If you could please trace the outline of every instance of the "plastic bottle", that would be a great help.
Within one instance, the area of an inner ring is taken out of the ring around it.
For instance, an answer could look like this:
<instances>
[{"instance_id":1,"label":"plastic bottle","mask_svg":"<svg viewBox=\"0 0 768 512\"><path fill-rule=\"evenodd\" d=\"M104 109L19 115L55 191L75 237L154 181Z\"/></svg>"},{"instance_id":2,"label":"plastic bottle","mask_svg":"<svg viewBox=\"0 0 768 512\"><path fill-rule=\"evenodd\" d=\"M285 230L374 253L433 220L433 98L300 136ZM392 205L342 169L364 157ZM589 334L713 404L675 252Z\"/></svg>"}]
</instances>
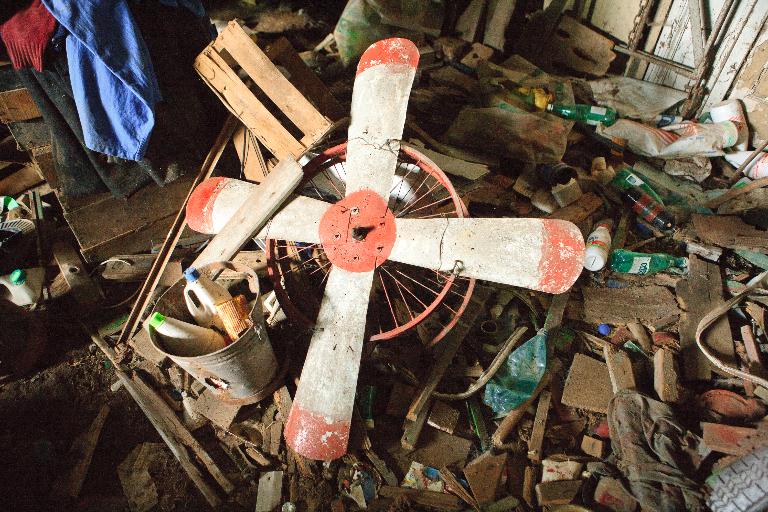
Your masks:
<instances>
[{"instance_id":1,"label":"plastic bottle","mask_svg":"<svg viewBox=\"0 0 768 512\"><path fill-rule=\"evenodd\" d=\"M602 124L606 126L611 126L617 121L617 111L609 107L602 107L583 104L567 105L563 104L549 103L546 108L547 111L565 119L584 122L590 125L595 125Z\"/></svg>"},{"instance_id":2,"label":"plastic bottle","mask_svg":"<svg viewBox=\"0 0 768 512\"><path fill-rule=\"evenodd\" d=\"M659 229L664 230L671 230L674 226L674 220L672 216L664 210L660 204L653 200L653 198L638 188L631 188L621 192L623 198L632 208L632 210L648 222Z\"/></svg>"},{"instance_id":3,"label":"plastic bottle","mask_svg":"<svg viewBox=\"0 0 768 512\"><path fill-rule=\"evenodd\" d=\"M662 206L664 205L663 201L659 195L643 180L633 171L632 167L625 164L616 172L615 176L611 181L611 185L621 191L633 188L639 188Z\"/></svg>"},{"instance_id":4,"label":"plastic bottle","mask_svg":"<svg viewBox=\"0 0 768 512\"><path fill-rule=\"evenodd\" d=\"M587 270L594 271L599 271L607 264L611 242L611 237L610 230L612 227L612 222L609 218L599 222L594 230L587 238L584 265Z\"/></svg>"},{"instance_id":5,"label":"plastic bottle","mask_svg":"<svg viewBox=\"0 0 768 512\"><path fill-rule=\"evenodd\" d=\"M216 327L223 331L224 326L216 310L216 305L232 299L231 295L225 288L211 280L208 276L201 274L195 267L190 267L184 272L184 276L187 281L184 291L184 295L186 303L191 315L200 326L207 327Z\"/></svg>"},{"instance_id":6,"label":"plastic bottle","mask_svg":"<svg viewBox=\"0 0 768 512\"><path fill-rule=\"evenodd\" d=\"M149 329L154 331L161 336L160 341L168 353L183 357L195 357L211 353L221 349L227 345L225 338L220 334L212 329L196 325L165 316L156 311L149 319Z\"/></svg>"},{"instance_id":7,"label":"plastic bottle","mask_svg":"<svg viewBox=\"0 0 768 512\"><path fill-rule=\"evenodd\" d=\"M688 259L684 257L677 257L661 253L639 253L617 248L611 255L610 266L612 271L623 273L643 275L653 274L673 267L682 268L688 268Z\"/></svg>"},{"instance_id":8,"label":"plastic bottle","mask_svg":"<svg viewBox=\"0 0 768 512\"><path fill-rule=\"evenodd\" d=\"M39 299L42 292L42 286L44 278L45 269L41 268L31 268L27 269L17 269L5 276L0 276L0 282L3 286L4 290L0 289L0 298L4 298L20 306L35 304Z\"/></svg>"}]
</instances>

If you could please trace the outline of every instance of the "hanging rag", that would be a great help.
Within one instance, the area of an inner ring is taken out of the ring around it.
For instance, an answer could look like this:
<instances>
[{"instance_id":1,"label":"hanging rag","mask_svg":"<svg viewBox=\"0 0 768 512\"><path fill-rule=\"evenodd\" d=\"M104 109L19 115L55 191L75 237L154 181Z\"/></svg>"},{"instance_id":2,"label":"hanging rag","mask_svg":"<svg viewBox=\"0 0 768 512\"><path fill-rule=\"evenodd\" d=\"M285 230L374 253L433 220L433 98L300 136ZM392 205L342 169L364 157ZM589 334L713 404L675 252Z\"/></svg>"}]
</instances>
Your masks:
<instances>
[{"instance_id":1,"label":"hanging rag","mask_svg":"<svg viewBox=\"0 0 768 512\"><path fill-rule=\"evenodd\" d=\"M5 45L14 69L19 69L32 67L38 71L43 71L43 56L56 26L56 20L39 0L34 0L25 8L21 9L0 26L0 35Z\"/></svg>"},{"instance_id":2,"label":"hanging rag","mask_svg":"<svg viewBox=\"0 0 768 512\"><path fill-rule=\"evenodd\" d=\"M141 33L135 22L126 0L41 0L56 19L70 34L65 41L71 83L78 112L83 129L85 145L93 151L129 160L142 160L150 135L155 124L155 106L162 98L150 56Z\"/></svg>"}]
</instances>

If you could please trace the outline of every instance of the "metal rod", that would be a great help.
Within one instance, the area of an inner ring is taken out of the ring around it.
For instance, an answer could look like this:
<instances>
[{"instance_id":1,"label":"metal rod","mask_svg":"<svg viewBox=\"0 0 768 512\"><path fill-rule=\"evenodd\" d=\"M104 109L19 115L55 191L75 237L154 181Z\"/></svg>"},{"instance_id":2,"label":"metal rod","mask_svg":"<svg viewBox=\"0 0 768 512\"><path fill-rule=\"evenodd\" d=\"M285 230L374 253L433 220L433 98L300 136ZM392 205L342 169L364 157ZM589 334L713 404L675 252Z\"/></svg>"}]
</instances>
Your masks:
<instances>
[{"instance_id":1,"label":"metal rod","mask_svg":"<svg viewBox=\"0 0 768 512\"><path fill-rule=\"evenodd\" d=\"M697 70L673 61L650 54L640 50L633 50L616 44L613 48L614 50L660 66L666 67L671 69L680 75L692 80L695 79Z\"/></svg>"}]
</instances>

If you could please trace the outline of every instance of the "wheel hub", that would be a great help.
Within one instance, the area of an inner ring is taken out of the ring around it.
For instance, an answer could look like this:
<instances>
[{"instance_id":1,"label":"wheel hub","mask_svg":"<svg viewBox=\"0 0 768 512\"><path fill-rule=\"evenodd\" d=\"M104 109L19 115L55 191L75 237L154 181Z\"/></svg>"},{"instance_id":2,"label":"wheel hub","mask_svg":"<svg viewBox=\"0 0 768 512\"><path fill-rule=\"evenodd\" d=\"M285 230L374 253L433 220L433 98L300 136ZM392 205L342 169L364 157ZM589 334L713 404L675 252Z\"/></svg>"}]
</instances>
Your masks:
<instances>
[{"instance_id":1,"label":"wheel hub","mask_svg":"<svg viewBox=\"0 0 768 512\"><path fill-rule=\"evenodd\" d=\"M327 256L333 265L354 272L370 271L383 263L390 254L396 237L395 218L384 199L372 190L365 189L350 194L330 207L321 220L319 228L320 239Z\"/></svg>"}]
</instances>

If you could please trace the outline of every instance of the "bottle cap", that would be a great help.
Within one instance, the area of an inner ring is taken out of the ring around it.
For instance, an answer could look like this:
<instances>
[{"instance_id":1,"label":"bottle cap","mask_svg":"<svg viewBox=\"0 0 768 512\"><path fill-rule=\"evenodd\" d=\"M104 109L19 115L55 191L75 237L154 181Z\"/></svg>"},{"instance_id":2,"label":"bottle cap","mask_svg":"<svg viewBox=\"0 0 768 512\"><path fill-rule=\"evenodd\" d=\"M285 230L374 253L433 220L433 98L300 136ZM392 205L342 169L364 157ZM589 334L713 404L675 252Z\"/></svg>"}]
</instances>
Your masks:
<instances>
[{"instance_id":1,"label":"bottle cap","mask_svg":"<svg viewBox=\"0 0 768 512\"><path fill-rule=\"evenodd\" d=\"M185 279L189 282L194 282L198 280L200 276L199 271L194 267L190 267L185 270L184 275Z\"/></svg>"},{"instance_id":2,"label":"bottle cap","mask_svg":"<svg viewBox=\"0 0 768 512\"><path fill-rule=\"evenodd\" d=\"M606 336L611 333L611 328L609 325L605 324L600 324L597 329L599 334Z\"/></svg>"},{"instance_id":3,"label":"bottle cap","mask_svg":"<svg viewBox=\"0 0 768 512\"><path fill-rule=\"evenodd\" d=\"M161 324L165 322L166 317L160 313L159 312L155 312L150 318L149 320L149 324L153 329L157 329Z\"/></svg>"},{"instance_id":4,"label":"bottle cap","mask_svg":"<svg viewBox=\"0 0 768 512\"><path fill-rule=\"evenodd\" d=\"M26 282L27 274L25 270L21 269L17 269L10 273L10 282L14 285L18 286L22 285Z\"/></svg>"},{"instance_id":5,"label":"bottle cap","mask_svg":"<svg viewBox=\"0 0 768 512\"><path fill-rule=\"evenodd\" d=\"M601 254L597 251L591 251L587 250L583 266L588 270L595 272L603 269L606 263L606 259L603 254Z\"/></svg>"}]
</instances>

